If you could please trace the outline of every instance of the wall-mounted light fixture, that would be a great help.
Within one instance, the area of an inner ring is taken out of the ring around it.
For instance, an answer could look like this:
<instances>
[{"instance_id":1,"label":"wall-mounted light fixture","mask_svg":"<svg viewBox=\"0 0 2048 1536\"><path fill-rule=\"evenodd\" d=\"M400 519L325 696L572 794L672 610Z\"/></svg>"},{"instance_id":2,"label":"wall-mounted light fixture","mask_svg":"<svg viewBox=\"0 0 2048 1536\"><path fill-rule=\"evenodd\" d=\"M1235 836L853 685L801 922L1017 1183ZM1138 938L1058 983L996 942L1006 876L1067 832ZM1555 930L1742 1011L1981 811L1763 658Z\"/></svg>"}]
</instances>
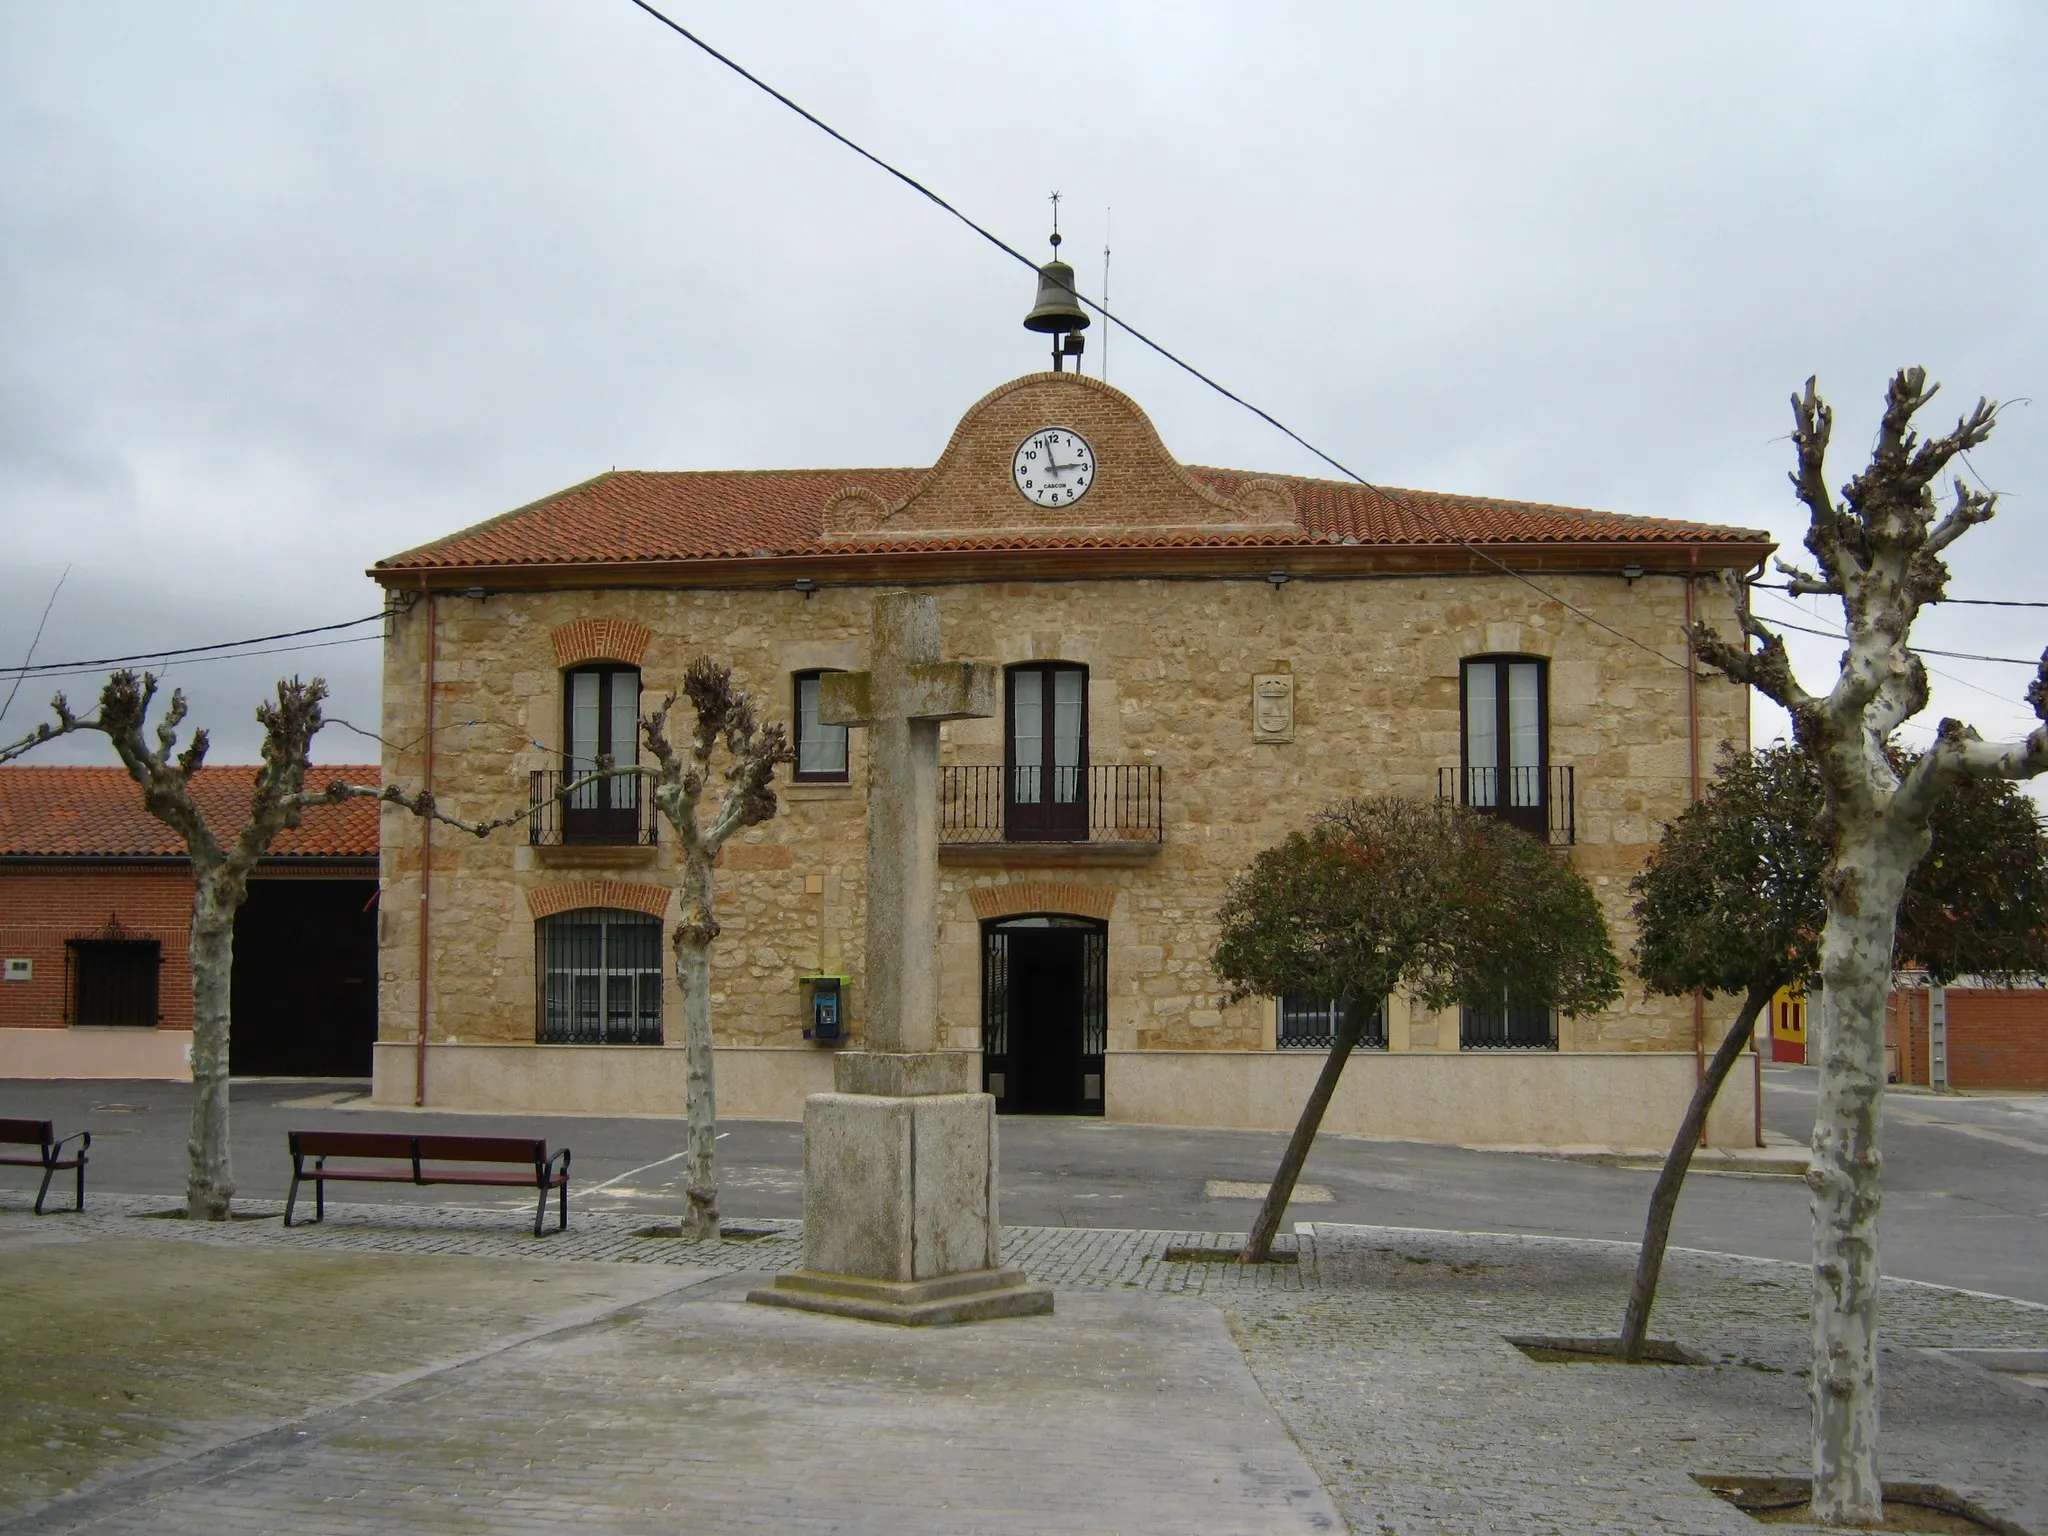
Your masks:
<instances>
[{"instance_id":1,"label":"wall-mounted light fixture","mask_svg":"<svg viewBox=\"0 0 2048 1536\"><path fill-rule=\"evenodd\" d=\"M1634 582L1645 574L1645 568L1639 564L1627 564L1622 567L1622 574L1626 582L1632 586Z\"/></svg>"},{"instance_id":2,"label":"wall-mounted light fixture","mask_svg":"<svg viewBox=\"0 0 2048 1536\"><path fill-rule=\"evenodd\" d=\"M480 586L474 586L467 589L465 595L472 599L482 601L487 597L486 590Z\"/></svg>"},{"instance_id":3,"label":"wall-mounted light fixture","mask_svg":"<svg viewBox=\"0 0 2048 1536\"><path fill-rule=\"evenodd\" d=\"M1265 578L1276 590L1288 583L1292 579L1291 573L1285 570L1274 570L1268 572Z\"/></svg>"},{"instance_id":4,"label":"wall-mounted light fixture","mask_svg":"<svg viewBox=\"0 0 2048 1536\"><path fill-rule=\"evenodd\" d=\"M799 577L794 580L793 585L794 589L803 595L807 600L816 589L816 583L814 579L807 577Z\"/></svg>"}]
</instances>

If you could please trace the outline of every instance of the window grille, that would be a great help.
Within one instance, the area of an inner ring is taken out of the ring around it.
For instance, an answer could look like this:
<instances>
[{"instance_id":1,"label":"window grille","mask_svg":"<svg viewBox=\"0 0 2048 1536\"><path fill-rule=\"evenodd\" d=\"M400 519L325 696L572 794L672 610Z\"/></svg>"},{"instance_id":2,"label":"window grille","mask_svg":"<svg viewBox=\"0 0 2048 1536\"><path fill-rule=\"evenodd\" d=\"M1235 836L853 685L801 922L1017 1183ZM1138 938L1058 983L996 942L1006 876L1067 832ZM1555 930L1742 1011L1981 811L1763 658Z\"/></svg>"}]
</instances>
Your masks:
<instances>
[{"instance_id":1,"label":"window grille","mask_svg":"<svg viewBox=\"0 0 2048 1536\"><path fill-rule=\"evenodd\" d=\"M1107 1018L1107 931L1097 927L1083 934L1082 1038L1081 1051L1084 1058L1099 1058L1106 1053Z\"/></svg>"},{"instance_id":2,"label":"window grille","mask_svg":"<svg viewBox=\"0 0 2048 1536\"><path fill-rule=\"evenodd\" d=\"M1514 1049L1555 1050L1558 1042L1557 1016L1554 1010L1516 1005L1504 993L1498 1003L1466 1004L1460 1008L1460 1049Z\"/></svg>"},{"instance_id":3,"label":"window grille","mask_svg":"<svg viewBox=\"0 0 2048 1536\"><path fill-rule=\"evenodd\" d=\"M73 939L66 942L70 990L68 1014L72 1025L153 1028L159 1024L159 981L162 951L159 941L134 939Z\"/></svg>"},{"instance_id":4,"label":"window grille","mask_svg":"<svg viewBox=\"0 0 2048 1536\"><path fill-rule=\"evenodd\" d=\"M1339 1000L1312 997L1303 993L1288 992L1279 1001L1276 1044L1279 1049L1328 1050L1334 1046L1338 1030L1345 1017L1344 1004ZM1381 999L1372 1006L1372 1015L1361 1032L1358 1049L1385 1049L1387 1044L1385 999Z\"/></svg>"},{"instance_id":5,"label":"window grille","mask_svg":"<svg viewBox=\"0 0 2048 1536\"><path fill-rule=\"evenodd\" d=\"M607 909L587 909L553 915L539 923L538 943L543 981L539 1043L662 1044L662 1006L661 921L646 914Z\"/></svg>"},{"instance_id":6,"label":"window grille","mask_svg":"<svg viewBox=\"0 0 2048 1536\"><path fill-rule=\"evenodd\" d=\"M814 670L795 674L796 759L791 778L797 782L845 782L848 777L848 727L823 722L820 716L821 679L826 671Z\"/></svg>"}]
</instances>

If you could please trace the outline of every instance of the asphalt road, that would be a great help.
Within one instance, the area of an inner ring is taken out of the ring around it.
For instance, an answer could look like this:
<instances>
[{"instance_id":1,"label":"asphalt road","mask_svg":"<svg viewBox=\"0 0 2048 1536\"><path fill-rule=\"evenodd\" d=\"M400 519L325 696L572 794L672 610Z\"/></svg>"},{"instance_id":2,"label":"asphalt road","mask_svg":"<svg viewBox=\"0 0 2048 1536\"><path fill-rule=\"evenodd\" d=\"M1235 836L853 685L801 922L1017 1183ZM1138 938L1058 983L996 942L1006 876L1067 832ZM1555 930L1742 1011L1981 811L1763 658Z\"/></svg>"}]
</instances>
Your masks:
<instances>
[{"instance_id":1,"label":"asphalt road","mask_svg":"<svg viewBox=\"0 0 2048 1536\"><path fill-rule=\"evenodd\" d=\"M1989 1097L1893 1092L1887 1102L1883 1263L1888 1274L2048 1302L2048 1095ZM1425 1144L1323 1136L1311 1156L1291 1218L1431 1228L1634 1240L1654 1174L1647 1171ZM1211 1182L1260 1185L1270 1177L1285 1138L1277 1133L1123 1126L1074 1118L1008 1117L1002 1121L1002 1218L1016 1224L1243 1231L1256 1208L1254 1199L1210 1193ZM574 1203L671 1217L683 1204L680 1120L424 1113L362 1109L362 1084L251 1080L234 1086L233 1157L241 1194L281 1199L289 1182L286 1129L323 1127L536 1135L574 1149ZM0 1115L56 1119L62 1131L93 1130L93 1187L127 1194L181 1194L190 1089L162 1083L0 1081ZM1672 1237L1679 1245L1804 1262L1811 1241L1806 1191L1798 1179L1699 1172L1688 1181ZM730 1218L801 1215L801 1127L792 1123L739 1121L721 1130L723 1207ZM1809 1136L1815 1095L1812 1069L1770 1067L1765 1074L1767 1125L1803 1141ZM348 1198L478 1202L487 1192L356 1186Z\"/></svg>"}]
</instances>

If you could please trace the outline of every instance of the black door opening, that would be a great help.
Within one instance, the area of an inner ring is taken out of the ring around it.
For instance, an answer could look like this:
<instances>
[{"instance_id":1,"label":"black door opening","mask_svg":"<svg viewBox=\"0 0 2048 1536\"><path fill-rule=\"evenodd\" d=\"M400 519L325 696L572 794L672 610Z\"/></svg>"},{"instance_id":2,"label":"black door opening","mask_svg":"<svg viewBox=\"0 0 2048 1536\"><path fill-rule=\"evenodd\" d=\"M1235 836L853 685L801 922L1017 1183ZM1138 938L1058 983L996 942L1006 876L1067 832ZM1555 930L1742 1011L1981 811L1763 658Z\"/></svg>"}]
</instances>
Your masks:
<instances>
[{"instance_id":1,"label":"black door opening","mask_svg":"<svg viewBox=\"0 0 2048 1536\"><path fill-rule=\"evenodd\" d=\"M1087 919L1053 916L1006 918L984 929L984 1084L1001 1112L1100 1115L1104 1112L1104 1061L1106 1042L1107 945L1105 925Z\"/></svg>"},{"instance_id":2,"label":"black door opening","mask_svg":"<svg viewBox=\"0 0 2048 1536\"><path fill-rule=\"evenodd\" d=\"M231 992L230 1071L236 1076L370 1077L377 1024L377 881L294 878L251 880L247 899L236 918Z\"/></svg>"}]
</instances>

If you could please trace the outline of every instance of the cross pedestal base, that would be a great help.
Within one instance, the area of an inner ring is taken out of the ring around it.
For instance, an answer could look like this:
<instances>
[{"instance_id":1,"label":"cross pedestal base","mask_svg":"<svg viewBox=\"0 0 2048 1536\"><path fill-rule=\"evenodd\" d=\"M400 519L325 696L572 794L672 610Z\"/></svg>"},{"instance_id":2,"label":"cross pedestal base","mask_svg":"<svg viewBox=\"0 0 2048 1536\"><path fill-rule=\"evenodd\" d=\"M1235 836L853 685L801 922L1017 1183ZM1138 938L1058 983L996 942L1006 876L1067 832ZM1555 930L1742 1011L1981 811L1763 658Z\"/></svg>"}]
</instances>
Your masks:
<instances>
[{"instance_id":1,"label":"cross pedestal base","mask_svg":"<svg viewBox=\"0 0 2048 1536\"><path fill-rule=\"evenodd\" d=\"M1001 1263L996 1186L998 1147L993 1098L972 1092L892 1094L838 1093L811 1095L805 1105L804 1265L749 1295L750 1301L908 1324L959 1322L1051 1312L1053 1295ZM917 1056L900 1074L884 1065L883 1053L866 1053L870 1059L862 1074L918 1076Z\"/></svg>"}]
</instances>

